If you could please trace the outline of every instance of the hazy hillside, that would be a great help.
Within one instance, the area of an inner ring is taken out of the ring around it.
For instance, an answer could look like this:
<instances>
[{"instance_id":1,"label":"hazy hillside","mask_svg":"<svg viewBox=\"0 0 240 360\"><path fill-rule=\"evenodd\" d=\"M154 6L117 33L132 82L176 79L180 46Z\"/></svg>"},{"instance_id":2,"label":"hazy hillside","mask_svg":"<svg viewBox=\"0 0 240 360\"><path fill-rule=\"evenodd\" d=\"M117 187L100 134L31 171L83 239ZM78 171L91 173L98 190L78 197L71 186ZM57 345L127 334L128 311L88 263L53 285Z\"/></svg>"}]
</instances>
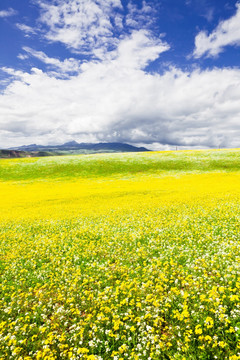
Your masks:
<instances>
[{"instance_id":1,"label":"hazy hillside","mask_svg":"<svg viewBox=\"0 0 240 360\"><path fill-rule=\"evenodd\" d=\"M10 149L0 150L0 158L9 158L30 157L57 156L62 155L81 154L107 153L122 152L137 152L150 151L143 147L136 147L128 144L120 143L98 143L94 144L90 143L77 143L76 141L72 141L61 145L50 145L46 146L34 144L19 146L21 147L14 147Z\"/></svg>"}]
</instances>

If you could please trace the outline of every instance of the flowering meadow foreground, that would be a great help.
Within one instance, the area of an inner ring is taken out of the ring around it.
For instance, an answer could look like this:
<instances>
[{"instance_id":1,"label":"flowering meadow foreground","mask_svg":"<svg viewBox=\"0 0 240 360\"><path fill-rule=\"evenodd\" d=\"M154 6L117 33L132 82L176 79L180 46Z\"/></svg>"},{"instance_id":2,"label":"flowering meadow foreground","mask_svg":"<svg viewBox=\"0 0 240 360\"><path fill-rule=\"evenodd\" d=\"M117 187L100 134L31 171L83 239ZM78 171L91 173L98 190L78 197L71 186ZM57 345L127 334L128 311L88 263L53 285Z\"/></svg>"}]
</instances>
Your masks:
<instances>
[{"instance_id":1,"label":"flowering meadow foreground","mask_svg":"<svg viewBox=\"0 0 240 360\"><path fill-rule=\"evenodd\" d=\"M40 359L132 360L182 359L224 359L235 360L240 359L240 280L239 276L240 250L240 150L224 150L220 151L189 151L79 156L0 160L0 327L0 359Z\"/></svg>"}]
</instances>

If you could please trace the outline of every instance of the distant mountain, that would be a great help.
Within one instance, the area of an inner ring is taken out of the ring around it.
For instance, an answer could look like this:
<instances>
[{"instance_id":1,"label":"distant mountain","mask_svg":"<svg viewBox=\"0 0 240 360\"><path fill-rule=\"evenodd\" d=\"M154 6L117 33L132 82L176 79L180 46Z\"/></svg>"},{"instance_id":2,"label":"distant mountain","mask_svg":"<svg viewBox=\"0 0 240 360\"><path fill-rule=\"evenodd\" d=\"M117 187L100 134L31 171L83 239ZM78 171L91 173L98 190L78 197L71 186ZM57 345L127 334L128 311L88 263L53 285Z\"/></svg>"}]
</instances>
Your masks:
<instances>
[{"instance_id":1,"label":"distant mountain","mask_svg":"<svg viewBox=\"0 0 240 360\"><path fill-rule=\"evenodd\" d=\"M78 143L75 141L71 141L60 145L46 145L48 146L34 144L19 146L21 147L13 147L10 149L0 150L0 158L26 157L51 156L57 155L80 154L103 153L126 152L137 152L150 151L143 147L136 147L128 144L122 143Z\"/></svg>"},{"instance_id":2,"label":"distant mountain","mask_svg":"<svg viewBox=\"0 0 240 360\"><path fill-rule=\"evenodd\" d=\"M76 150L80 150L101 151L105 150L107 151L111 151L128 152L149 151L149 150L143 147L136 147L128 144L122 143L78 143L75 141L71 141L60 145L48 145L46 146L33 144L29 145L25 145L18 147L11 148L10 150L29 151L49 151Z\"/></svg>"},{"instance_id":3,"label":"distant mountain","mask_svg":"<svg viewBox=\"0 0 240 360\"><path fill-rule=\"evenodd\" d=\"M56 155L61 155L54 152L40 151L24 151L16 150L2 149L4 150L0 150L0 159L9 158L15 158L34 157L51 156Z\"/></svg>"}]
</instances>

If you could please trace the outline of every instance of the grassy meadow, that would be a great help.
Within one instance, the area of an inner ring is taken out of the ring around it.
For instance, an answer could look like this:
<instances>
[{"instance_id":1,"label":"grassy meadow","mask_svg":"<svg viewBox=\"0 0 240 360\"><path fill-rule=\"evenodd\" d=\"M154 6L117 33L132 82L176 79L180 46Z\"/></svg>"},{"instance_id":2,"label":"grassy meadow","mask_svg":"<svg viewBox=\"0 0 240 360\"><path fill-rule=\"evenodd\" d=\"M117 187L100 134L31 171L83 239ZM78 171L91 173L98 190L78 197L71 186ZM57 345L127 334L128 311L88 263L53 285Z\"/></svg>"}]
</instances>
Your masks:
<instances>
[{"instance_id":1,"label":"grassy meadow","mask_svg":"<svg viewBox=\"0 0 240 360\"><path fill-rule=\"evenodd\" d=\"M2 159L0 165L0 359L37 360L69 359L106 360L156 360L161 359L184 360L240 359L240 149L230 150L188 151L85 155L42 158Z\"/></svg>"}]
</instances>

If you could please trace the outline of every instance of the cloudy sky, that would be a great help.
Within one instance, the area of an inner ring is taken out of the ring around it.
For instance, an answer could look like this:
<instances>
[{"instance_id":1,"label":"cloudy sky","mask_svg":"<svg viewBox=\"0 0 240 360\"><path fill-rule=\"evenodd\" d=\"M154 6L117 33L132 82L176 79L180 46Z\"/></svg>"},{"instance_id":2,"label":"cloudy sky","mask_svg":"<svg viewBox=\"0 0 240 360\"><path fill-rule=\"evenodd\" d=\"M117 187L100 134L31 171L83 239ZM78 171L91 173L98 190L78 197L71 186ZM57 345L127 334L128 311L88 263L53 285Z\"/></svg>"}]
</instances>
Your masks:
<instances>
[{"instance_id":1,"label":"cloudy sky","mask_svg":"<svg viewBox=\"0 0 240 360\"><path fill-rule=\"evenodd\" d=\"M0 0L0 148L33 143L42 144L56 144L74 140L81 142L124 142L136 145L144 145L150 149L197 148L240 147L240 2L218 0Z\"/></svg>"}]
</instances>

